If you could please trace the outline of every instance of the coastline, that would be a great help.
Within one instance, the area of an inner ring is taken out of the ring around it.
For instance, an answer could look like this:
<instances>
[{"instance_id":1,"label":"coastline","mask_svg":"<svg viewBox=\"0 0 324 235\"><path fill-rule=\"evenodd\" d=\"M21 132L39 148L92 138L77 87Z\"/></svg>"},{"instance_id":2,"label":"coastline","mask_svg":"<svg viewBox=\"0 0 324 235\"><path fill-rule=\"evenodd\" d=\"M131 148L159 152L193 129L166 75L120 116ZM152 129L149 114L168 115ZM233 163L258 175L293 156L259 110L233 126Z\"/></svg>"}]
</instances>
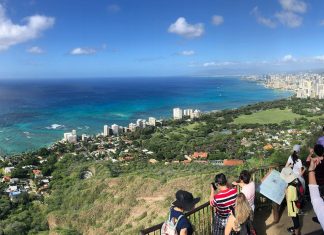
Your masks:
<instances>
[{"instance_id":1,"label":"coastline","mask_svg":"<svg viewBox=\"0 0 324 235\"><path fill-rule=\"evenodd\" d=\"M78 131L78 135L85 134L95 135L101 132L102 128L106 124L112 125L113 123L124 126L130 122L134 122L138 118L146 119L150 116L166 120L171 118L172 108L179 106L182 108L190 108L199 109L206 113L228 109L236 109L246 105L258 103L258 102L269 101L285 98L289 98L293 95L285 91L281 91L277 95L272 93L277 89L265 88L263 86L261 90L261 84L251 83L241 83L241 77L230 78L201 78L200 81L208 80L207 82L229 81L230 85L224 82L219 85L215 84L212 90L206 85L199 87L203 95L197 99L193 97L189 96L192 101L191 105L180 105L172 104L173 106L162 104L161 108L153 106L153 109L144 105L139 105L135 103L136 110L128 113L128 109L134 109L127 106L120 112L113 113L114 122L108 120L112 113L104 113L100 110L96 110L93 114L96 119L90 120L89 122L80 117L83 122L72 126L58 121L54 121L50 124L43 125L44 130L38 131L42 137L46 132L47 136L51 140L41 144L32 142L38 137L33 131L24 129L27 124L18 125L18 130L22 128L20 142L11 144L12 148L22 145L26 146L26 149L22 151L14 151L10 149L2 154L11 155L19 154L26 151L36 150L42 147L48 147L62 139L63 133L75 129ZM67 113L69 119L73 122L75 113L82 112L77 108L67 111L61 108L57 112ZM240 89L241 84L246 91L238 93L232 91L232 83ZM261 99L255 92L260 92L261 95L263 87L270 98L266 97ZM196 84L194 83L186 88L185 92L194 90ZM184 103L188 101L180 97L179 104ZM167 80L173 82L172 86L179 85L174 80ZM217 107L216 109L212 107Z\"/></svg>"}]
</instances>

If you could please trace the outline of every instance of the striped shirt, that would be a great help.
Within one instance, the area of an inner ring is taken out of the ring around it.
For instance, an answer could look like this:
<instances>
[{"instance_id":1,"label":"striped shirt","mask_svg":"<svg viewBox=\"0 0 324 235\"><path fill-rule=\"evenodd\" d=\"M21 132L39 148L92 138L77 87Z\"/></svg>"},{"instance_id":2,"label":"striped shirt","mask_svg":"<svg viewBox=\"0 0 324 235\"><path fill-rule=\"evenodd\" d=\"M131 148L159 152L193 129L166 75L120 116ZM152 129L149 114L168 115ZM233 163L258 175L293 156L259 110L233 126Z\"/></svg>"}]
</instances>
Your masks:
<instances>
[{"instance_id":1,"label":"striped shirt","mask_svg":"<svg viewBox=\"0 0 324 235\"><path fill-rule=\"evenodd\" d=\"M227 188L229 189L219 191L218 193L214 195L214 199L211 202L211 206L215 207L216 209L216 213L219 217L226 218L228 217L231 211L230 208L231 206L235 207L235 204L237 196L237 189L235 188Z\"/></svg>"}]
</instances>

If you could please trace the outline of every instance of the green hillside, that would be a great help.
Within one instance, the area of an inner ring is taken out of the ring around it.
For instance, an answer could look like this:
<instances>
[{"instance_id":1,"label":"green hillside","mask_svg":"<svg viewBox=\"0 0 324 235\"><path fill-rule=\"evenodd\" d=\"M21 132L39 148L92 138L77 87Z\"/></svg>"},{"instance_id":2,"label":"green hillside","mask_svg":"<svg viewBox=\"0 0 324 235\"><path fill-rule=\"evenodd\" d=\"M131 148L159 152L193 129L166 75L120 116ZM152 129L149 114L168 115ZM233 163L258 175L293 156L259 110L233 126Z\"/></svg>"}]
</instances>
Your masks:
<instances>
[{"instance_id":1,"label":"green hillside","mask_svg":"<svg viewBox=\"0 0 324 235\"><path fill-rule=\"evenodd\" d=\"M112 164L104 163L98 163L94 164L66 158L58 164L58 168L53 175L58 179L53 181L52 189L54 190L51 196L46 199L49 225L50 230L62 231L70 229L83 234L135 234L141 229L150 225L153 225L165 220L169 207L174 198L175 192L179 189L185 189L202 198L201 203L207 202L210 188L210 183L217 172L223 172L228 173L229 169L220 169L214 166L198 164L186 165L175 163L166 166L160 163L155 165L147 165L139 162L130 167L126 166L122 166L119 170L111 169ZM85 169L89 169L95 174L92 178L85 180L79 179L80 172ZM231 175L235 172L231 168ZM111 176L118 173L118 177Z\"/></svg>"},{"instance_id":2,"label":"green hillside","mask_svg":"<svg viewBox=\"0 0 324 235\"><path fill-rule=\"evenodd\" d=\"M260 103L236 109L204 114L200 119L175 121L167 119L160 127L149 127L117 137L92 137L91 141L80 142L76 144L66 143L58 143L51 149L43 148L39 150L5 158L0 161L0 170L12 165L16 169L9 175L32 183L25 184L33 187L30 192L21 194L19 198L11 202L5 190L9 187L9 183L0 183L0 235L69 234L136 234L139 230L161 222L165 219L176 190L185 189L202 198L201 203L208 201L210 183L216 173L225 172L233 181L242 169L250 169L268 165L285 163L294 144L302 144L301 156L306 158L308 149L321 134L321 129L324 122L324 100L309 100L291 99ZM238 168L228 167L216 167L211 162L216 159L242 159L246 163ZM208 158L201 162L194 159L190 162L184 161L198 151L208 153ZM37 179L32 170L22 169L27 165L33 165L44 173L43 178ZM47 189L40 183L42 179L50 180ZM154 159L158 163L150 164L149 159ZM83 180L85 175L93 176Z\"/></svg>"}]
</instances>

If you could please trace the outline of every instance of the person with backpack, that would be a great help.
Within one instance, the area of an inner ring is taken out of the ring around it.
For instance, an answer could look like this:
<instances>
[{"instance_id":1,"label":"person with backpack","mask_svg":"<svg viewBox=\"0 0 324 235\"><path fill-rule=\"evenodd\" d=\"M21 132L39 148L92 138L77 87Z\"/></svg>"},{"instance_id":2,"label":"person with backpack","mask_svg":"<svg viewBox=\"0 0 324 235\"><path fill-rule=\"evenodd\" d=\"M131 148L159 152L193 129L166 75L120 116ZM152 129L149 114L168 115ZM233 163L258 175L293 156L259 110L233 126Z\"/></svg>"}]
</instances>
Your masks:
<instances>
[{"instance_id":1,"label":"person with backpack","mask_svg":"<svg viewBox=\"0 0 324 235\"><path fill-rule=\"evenodd\" d=\"M225 231L224 235L255 235L256 233L253 227L252 222L252 213L253 215L252 209L247 199L243 193L239 193L236 200L235 209L233 208L231 214L228 219L225 229Z\"/></svg>"},{"instance_id":2,"label":"person with backpack","mask_svg":"<svg viewBox=\"0 0 324 235\"><path fill-rule=\"evenodd\" d=\"M293 227L286 228L288 229L286 230L294 235L300 235L300 225L298 213L299 212L298 201L298 195L297 190L298 184L298 180L297 176L290 167L286 167L284 168L283 168L280 174L281 178L285 180L288 185L286 191L286 201L287 205L288 217L291 217L293 222Z\"/></svg>"},{"instance_id":3,"label":"person with backpack","mask_svg":"<svg viewBox=\"0 0 324 235\"><path fill-rule=\"evenodd\" d=\"M225 175L222 173L215 176L215 182L211 184L210 205L215 208L215 211L213 223L213 235L223 235L228 218L231 212L230 207L234 207L235 205L237 194L237 188L229 188L227 184L227 180ZM218 189L217 193L214 192Z\"/></svg>"},{"instance_id":4,"label":"person with backpack","mask_svg":"<svg viewBox=\"0 0 324 235\"><path fill-rule=\"evenodd\" d=\"M305 180L303 177L303 175L306 169L304 168L301 160L298 155L300 151L300 145L294 145L292 154L288 159L285 167L291 167L296 176L297 176L303 187L305 190Z\"/></svg>"},{"instance_id":5,"label":"person with backpack","mask_svg":"<svg viewBox=\"0 0 324 235\"><path fill-rule=\"evenodd\" d=\"M192 235L194 231L192 225L184 213L186 211L191 211L200 200L200 198L194 198L192 194L190 192L182 190L180 190L176 192L175 197L176 195L176 200L172 203L172 207L170 209L169 216L162 226L161 231L161 235Z\"/></svg>"}]
</instances>

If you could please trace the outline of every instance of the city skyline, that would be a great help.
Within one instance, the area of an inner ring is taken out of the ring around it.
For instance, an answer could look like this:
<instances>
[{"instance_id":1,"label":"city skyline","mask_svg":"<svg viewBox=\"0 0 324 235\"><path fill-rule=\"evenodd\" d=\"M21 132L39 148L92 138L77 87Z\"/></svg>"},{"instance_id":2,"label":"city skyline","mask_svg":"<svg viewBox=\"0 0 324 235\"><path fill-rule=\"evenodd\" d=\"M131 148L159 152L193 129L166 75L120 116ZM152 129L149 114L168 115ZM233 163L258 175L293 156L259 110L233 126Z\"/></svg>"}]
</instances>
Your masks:
<instances>
[{"instance_id":1,"label":"city skyline","mask_svg":"<svg viewBox=\"0 0 324 235\"><path fill-rule=\"evenodd\" d=\"M204 76L315 70L322 70L324 66L324 50L321 46L324 36L324 3L319 1L286 0L262 1L250 0L192 1L125 1L100 1L96 2L85 0L80 1L70 0L64 5L60 2L52 0L41 1L37 0L24 1L12 0L0 0L0 78L59 78L82 77L125 77L148 76Z\"/></svg>"}]
</instances>

